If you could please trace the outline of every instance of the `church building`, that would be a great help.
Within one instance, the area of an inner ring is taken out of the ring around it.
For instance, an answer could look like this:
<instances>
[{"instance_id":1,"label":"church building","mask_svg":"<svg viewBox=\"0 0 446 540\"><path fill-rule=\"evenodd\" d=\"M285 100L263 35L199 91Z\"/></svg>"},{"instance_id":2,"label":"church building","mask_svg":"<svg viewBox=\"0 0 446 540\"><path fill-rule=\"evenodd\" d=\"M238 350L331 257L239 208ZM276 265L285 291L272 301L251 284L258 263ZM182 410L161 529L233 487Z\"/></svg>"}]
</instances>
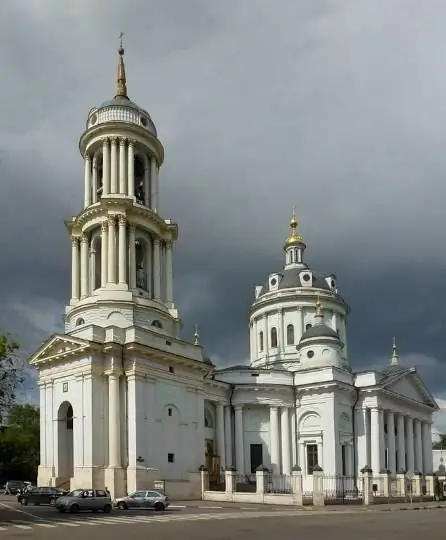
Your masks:
<instances>
[{"instance_id":1,"label":"church building","mask_svg":"<svg viewBox=\"0 0 446 540\"><path fill-rule=\"evenodd\" d=\"M294 466L301 467L306 488L311 490L313 470L317 464L327 473L355 477L366 464L377 474L382 470L432 473L432 415L439 407L414 368L400 366L395 342L388 367L382 371L353 372L348 353L348 319L350 308L340 293L335 274L316 275L306 261L304 242L294 212L284 247L284 267L270 274L263 285L255 286L249 321L250 364L219 369L204 355L197 330L191 341L180 337L182 323L173 290L173 250L178 237L178 224L161 215L159 173L164 161L164 149L150 114L128 97L122 43L119 51L115 97L90 110L79 146L84 165L84 202L80 213L65 222L71 242L71 295L65 313L65 333L51 336L29 360L38 371L41 419L40 436L41 449L38 484L90 488L108 487L115 497L143 487L149 469L156 469L161 479L184 481L203 464L211 468L211 475L231 467L249 477L262 464L278 475L289 475Z\"/></svg>"}]
</instances>

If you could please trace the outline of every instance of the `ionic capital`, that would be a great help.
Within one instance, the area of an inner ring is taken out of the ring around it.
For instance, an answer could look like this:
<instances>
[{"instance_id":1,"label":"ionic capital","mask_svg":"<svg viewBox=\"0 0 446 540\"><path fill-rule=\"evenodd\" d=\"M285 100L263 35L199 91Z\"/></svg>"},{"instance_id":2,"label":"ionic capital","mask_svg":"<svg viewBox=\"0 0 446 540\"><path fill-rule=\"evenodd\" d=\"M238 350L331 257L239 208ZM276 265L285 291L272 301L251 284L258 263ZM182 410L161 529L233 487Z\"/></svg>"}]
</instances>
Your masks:
<instances>
[{"instance_id":1,"label":"ionic capital","mask_svg":"<svg viewBox=\"0 0 446 540\"><path fill-rule=\"evenodd\" d=\"M113 145L117 145L118 141L118 137L114 136L110 138L111 144Z\"/></svg>"},{"instance_id":2,"label":"ionic capital","mask_svg":"<svg viewBox=\"0 0 446 540\"><path fill-rule=\"evenodd\" d=\"M160 239L158 238L154 238L153 241L154 246L158 246L159 248L161 241L160 243Z\"/></svg>"},{"instance_id":3,"label":"ionic capital","mask_svg":"<svg viewBox=\"0 0 446 540\"><path fill-rule=\"evenodd\" d=\"M109 221L105 220L101 223L101 230L102 232L106 232L108 228L108 222Z\"/></svg>"},{"instance_id":4,"label":"ionic capital","mask_svg":"<svg viewBox=\"0 0 446 540\"><path fill-rule=\"evenodd\" d=\"M129 231L130 235L135 236L136 234L136 226L133 224L129 224Z\"/></svg>"},{"instance_id":5,"label":"ionic capital","mask_svg":"<svg viewBox=\"0 0 446 540\"><path fill-rule=\"evenodd\" d=\"M91 155L87 150L84 155L84 160L87 161L91 161Z\"/></svg>"},{"instance_id":6,"label":"ionic capital","mask_svg":"<svg viewBox=\"0 0 446 540\"><path fill-rule=\"evenodd\" d=\"M136 140L134 139L128 139L128 142L129 146L134 147L136 143Z\"/></svg>"},{"instance_id":7,"label":"ionic capital","mask_svg":"<svg viewBox=\"0 0 446 540\"><path fill-rule=\"evenodd\" d=\"M173 244L174 243L170 240L167 240L165 243L167 251L168 250L172 250Z\"/></svg>"},{"instance_id":8,"label":"ionic capital","mask_svg":"<svg viewBox=\"0 0 446 540\"><path fill-rule=\"evenodd\" d=\"M82 244L88 243L88 236L86 234L82 234L81 239L82 240L80 240Z\"/></svg>"},{"instance_id":9,"label":"ionic capital","mask_svg":"<svg viewBox=\"0 0 446 540\"><path fill-rule=\"evenodd\" d=\"M108 219L108 224L110 227L115 225L116 220L114 215L109 215L107 219Z\"/></svg>"},{"instance_id":10,"label":"ionic capital","mask_svg":"<svg viewBox=\"0 0 446 540\"><path fill-rule=\"evenodd\" d=\"M101 141L103 145L104 146L108 146L110 142L108 137L103 137L102 136Z\"/></svg>"},{"instance_id":11,"label":"ionic capital","mask_svg":"<svg viewBox=\"0 0 446 540\"><path fill-rule=\"evenodd\" d=\"M127 143L127 138L123 137L124 138L119 138L119 142L120 146L125 146Z\"/></svg>"},{"instance_id":12,"label":"ionic capital","mask_svg":"<svg viewBox=\"0 0 446 540\"><path fill-rule=\"evenodd\" d=\"M121 214L120 214L118 218L119 220L119 226L125 227L127 223L127 217L125 215Z\"/></svg>"},{"instance_id":13,"label":"ionic capital","mask_svg":"<svg viewBox=\"0 0 446 540\"><path fill-rule=\"evenodd\" d=\"M75 236L74 236L71 238L72 244L73 247L78 247L79 243L79 237Z\"/></svg>"}]
</instances>

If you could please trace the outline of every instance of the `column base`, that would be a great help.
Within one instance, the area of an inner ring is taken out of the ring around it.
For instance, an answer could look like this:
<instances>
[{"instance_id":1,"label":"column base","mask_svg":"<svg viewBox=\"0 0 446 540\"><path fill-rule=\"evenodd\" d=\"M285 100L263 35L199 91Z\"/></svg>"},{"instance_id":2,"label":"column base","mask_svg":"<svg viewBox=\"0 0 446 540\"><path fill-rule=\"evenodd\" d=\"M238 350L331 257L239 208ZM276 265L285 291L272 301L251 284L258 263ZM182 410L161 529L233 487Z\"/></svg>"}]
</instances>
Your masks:
<instances>
[{"instance_id":1,"label":"column base","mask_svg":"<svg viewBox=\"0 0 446 540\"><path fill-rule=\"evenodd\" d=\"M110 492L113 499L127 495L126 491L125 472L122 467L107 467L104 472L104 487L107 487Z\"/></svg>"},{"instance_id":2,"label":"column base","mask_svg":"<svg viewBox=\"0 0 446 540\"><path fill-rule=\"evenodd\" d=\"M39 465L38 470L37 485L40 486L53 486L52 481L55 475L55 468L51 466Z\"/></svg>"},{"instance_id":3,"label":"column base","mask_svg":"<svg viewBox=\"0 0 446 540\"><path fill-rule=\"evenodd\" d=\"M132 467L128 466L126 471L127 477L127 489L129 494L135 491L140 490L148 490L153 489L153 484L154 480L159 480L159 470L155 469L148 469L140 467Z\"/></svg>"}]
</instances>

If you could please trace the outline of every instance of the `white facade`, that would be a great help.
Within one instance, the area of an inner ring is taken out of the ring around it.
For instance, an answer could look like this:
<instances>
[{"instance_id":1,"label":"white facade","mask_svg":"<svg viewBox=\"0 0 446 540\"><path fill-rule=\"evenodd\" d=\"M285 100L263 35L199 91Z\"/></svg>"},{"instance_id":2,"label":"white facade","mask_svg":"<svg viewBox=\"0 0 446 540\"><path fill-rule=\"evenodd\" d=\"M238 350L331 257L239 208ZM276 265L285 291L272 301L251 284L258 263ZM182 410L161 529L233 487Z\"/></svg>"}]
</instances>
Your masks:
<instances>
[{"instance_id":1,"label":"white facade","mask_svg":"<svg viewBox=\"0 0 446 540\"><path fill-rule=\"evenodd\" d=\"M181 320L173 296L173 247L178 235L177 225L160 215L159 171L165 154L150 115L128 99L122 51L120 48L116 97L91 111L79 145L84 161L84 209L66 223L72 243L71 299L66 309L66 334L52 336L30 359L39 372L41 419L41 458L38 483L79 487L107 487L116 496L145 485L148 468L158 469L162 479L185 480L204 463L215 471L233 466L243 475L251 475L261 463L277 474L290 474L293 466L301 467L308 490L312 484L312 468L317 464L330 473L354 476L367 464L377 473L382 469L432 472L432 414L438 407L414 369L400 368L395 348L388 370L353 374L347 356L347 319L350 308L338 293L336 276L317 277L304 261L305 246L294 217L285 247L285 267L270 275L266 284L255 288L255 298L250 315L250 365L217 370L204 356L196 334L193 344L180 339Z\"/></svg>"}]
</instances>

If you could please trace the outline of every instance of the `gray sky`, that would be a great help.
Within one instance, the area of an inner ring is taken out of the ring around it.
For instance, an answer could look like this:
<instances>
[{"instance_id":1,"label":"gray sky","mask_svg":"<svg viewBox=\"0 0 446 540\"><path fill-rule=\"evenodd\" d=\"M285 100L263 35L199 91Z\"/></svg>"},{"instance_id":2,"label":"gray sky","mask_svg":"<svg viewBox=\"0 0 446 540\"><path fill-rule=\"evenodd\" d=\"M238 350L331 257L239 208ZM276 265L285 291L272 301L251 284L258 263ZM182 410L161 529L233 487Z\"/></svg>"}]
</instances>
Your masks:
<instances>
[{"instance_id":1,"label":"gray sky","mask_svg":"<svg viewBox=\"0 0 446 540\"><path fill-rule=\"evenodd\" d=\"M80 211L83 193L83 169L77 146L89 108L113 97L117 36L124 31L129 96L151 113L167 153L161 175L161 212L180 223L180 239L175 256L175 292L184 320L184 337L192 336L194 323L200 324L203 342L211 356L222 363L243 362L248 356L247 314L255 286L284 264L282 250L292 206L296 205L302 233L308 244L306 259L315 270L337 273L340 290L352 307L349 325L349 356L354 369L383 365L390 353L392 335L396 334L403 363L416 365L435 395L446 400L444 345L445 317L445 197L446 39L444 31L445 1L296 0L162 0L78 0L72 3L55 0L3 0L0 30L2 83L0 87L0 195L2 260L0 265L1 331L9 330L29 349L60 327L62 310L69 295L70 248L62 220Z\"/></svg>"}]
</instances>

